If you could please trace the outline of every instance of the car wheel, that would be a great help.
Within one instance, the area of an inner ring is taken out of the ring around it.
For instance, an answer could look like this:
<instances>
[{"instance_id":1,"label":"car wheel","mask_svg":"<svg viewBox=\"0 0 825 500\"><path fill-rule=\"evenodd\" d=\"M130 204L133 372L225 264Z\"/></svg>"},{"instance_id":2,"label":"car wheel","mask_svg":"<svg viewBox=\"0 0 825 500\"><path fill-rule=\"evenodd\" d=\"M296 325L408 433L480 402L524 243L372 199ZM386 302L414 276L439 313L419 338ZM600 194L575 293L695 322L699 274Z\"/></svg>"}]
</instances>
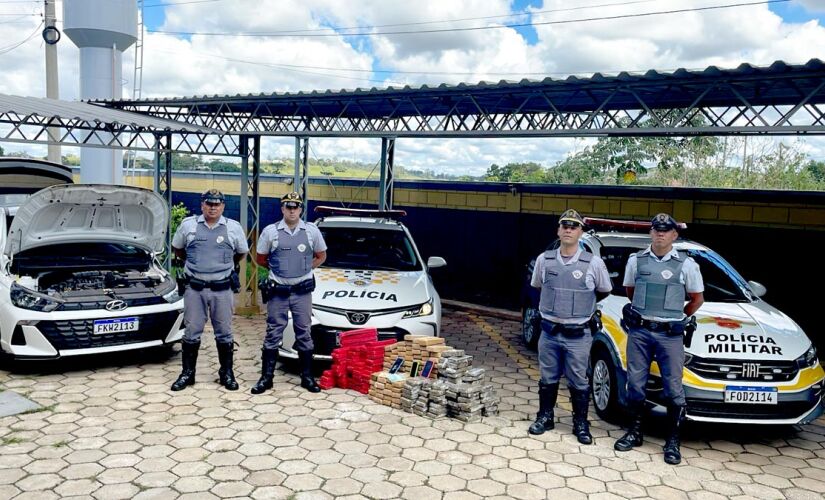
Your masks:
<instances>
[{"instance_id":1,"label":"car wheel","mask_svg":"<svg viewBox=\"0 0 825 500\"><path fill-rule=\"evenodd\" d=\"M621 414L621 409L618 402L618 386L616 369L613 360L609 354L605 349L601 348L594 352L592 358L592 364L591 389L594 408L598 416L604 420L609 421L614 421L620 418Z\"/></svg>"},{"instance_id":2,"label":"car wheel","mask_svg":"<svg viewBox=\"0 0 825 500\"><path fill-rule=\"evenodd\" d=\"M530 350L537 350L538 341L541 334L541 317L538 309L530 307L523 308L522 319L522 339L524 343Z\"/></svg>"}]
</instances>

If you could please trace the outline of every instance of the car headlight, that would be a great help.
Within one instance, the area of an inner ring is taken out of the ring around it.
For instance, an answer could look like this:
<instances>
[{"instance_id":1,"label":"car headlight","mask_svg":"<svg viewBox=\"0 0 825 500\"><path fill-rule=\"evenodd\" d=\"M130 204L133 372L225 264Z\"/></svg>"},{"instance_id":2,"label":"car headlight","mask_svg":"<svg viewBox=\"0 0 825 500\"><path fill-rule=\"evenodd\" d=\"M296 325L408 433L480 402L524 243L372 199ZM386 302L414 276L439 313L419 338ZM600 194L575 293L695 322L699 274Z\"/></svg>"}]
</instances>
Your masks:
<instances>
[{"instance_id":1,"label":"car headlight","mask_svg":"<svg viewBox=\"0 0 825 500\"><path fill-rule=\"evenodd\" d=\"M173 303L178 301L183 298L178 293L177 283L174 280L168 279L166 281L166 289L159 292L164 294L161 297L169 303Z\"/></svg>"},{"instance_id":2,"label":"car headlight","mask_svg":"<svg viewBox=\"0 0 825 500\"><path fill-rule=\"evenodd\" d=\"M62 301L41 293L26 288L16 283L12 283L10 291L10 297L13 304L17 307L30 310L48 312L58 308Z\"/></svg>"},{"instance_id":3,"label":"car headlight","mask_svg":"<svg viewBox=\"0 0 825 500\"><path fill-rule=\"evenodd\" d=\"M803 355L796 359L796 363L799 368L805 368L815 366L818 362L816 346L812 345Z\"/></svg>"},{"instance_id":4,"label":"car headlight","mask_svg":"<svg viewBox=\"0 0 825 500\"><path fill-rule=\"evenodd\" d=\"M413 317L426 316L432 314L433 310L432 299L427 302L409 309L404 312L403 318L409 318Z\"/></svg>"},{"instance_id":5,"label":"car headlight","mask_svg":"<svg viewBox=\"0 0 825 500\"><path fill-rule=\"evenodd\" d=\"M183 299L182 298L177 292L176 288L171 291L163 296L164 299L169 303L173 303Z\"/></svg>"}]
</instances>

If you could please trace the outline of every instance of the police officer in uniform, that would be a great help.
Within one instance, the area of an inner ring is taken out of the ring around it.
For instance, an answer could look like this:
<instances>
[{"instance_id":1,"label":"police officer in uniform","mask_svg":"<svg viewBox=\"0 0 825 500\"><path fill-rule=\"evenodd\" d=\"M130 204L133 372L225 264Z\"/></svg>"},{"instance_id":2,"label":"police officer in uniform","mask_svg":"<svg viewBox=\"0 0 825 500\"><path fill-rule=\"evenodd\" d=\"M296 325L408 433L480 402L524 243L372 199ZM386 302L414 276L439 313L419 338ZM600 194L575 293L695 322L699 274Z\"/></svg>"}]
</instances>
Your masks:
<instances>
[{"instance_id":1,"label":"police officer in uniform","mask_svg":"<svg viewBox=\"0 0 825 500\"><path fill-rule=\"evenodd\" d=\"M176 392L195 383L195 371L201 337L207 318L210 318L214 331L220 366L219 381L228 390L237 390L239 386L233 374L233 339L231 326L233 307L232 272L249 250L244 232L239 223L222 216L225 206L225 196L217 189L210 189L201 195L202 215L188 217L182 221L172 240L172 245L176 258L184 262L184 281L186 285L184 296L184 312L185 332L182 342L182 372L170 388Z\"/></svg>"},{"instance_id":2,"label":"police officer in uniform","mask_svg":"<svg viewBox=\"0 0 825 500\"><path fill-rule=\"evenodd\" d=\"M269 283L264 283L272 292L265 298L267 306L267 328L262 350L262 376L251 390L252 394L259 394L273 387L273 377L279 349L282 344L283 332L288 322L288 311L292 313L293 328L295 333L295 348L298 352L301 368L301 386L311 392L320 392L319 388L312 374L313 342L310 334L312 295L315 284L312 270L322 264L326 259L327 246L317 225L302 220L303 201L298 193L292 192L282 197L281 204L282 220L263 229L257 244L257 263L269 268Z\"/></svg>"},{"instance_id":3,"label":"police officer in uniform","mask_svg":"<svg viewBox=\"0 0 825 500\"><path fill-rule=\"evenodd\" d=\"M664 462L677 465L681 460L679 431L685 412L686 401L682 383L684 356L684 332L692 327L690 318L703 303L704 285L698 264L683 251L674 250L673 243L678 237L678 224L669 214L656 214L651 223L651 245L644 250L630 256L626 267L623 284L631 301L623 311L623 321L628 332L627 351L628 403L631 419L628 432L614 444L616 451L627 451L642 444L641 419L646 397L645 392L651 361L655 358L660 369L663 383L663 395L667 405L667 437L664 447Z\"/></svg>"},{"instance_id":4,"label":"police officer in uniform","mask_svg":"<svg viewBox=\"0 0 825 500\"><path fill-rule=\"evenodd\" d=\"M606 267L602 259L583 249L579 244L583 231L584 221L577 211L569 209L561 215L557 232L560 244L558 249L547 250L537 257L531 281L531 286L541 289L539 308L542 319L541 323L542 331L538 344L538 353L541 378L539 385L539 410L536 420L528 429L529 434L538 435L554 428L554 408L556 403L560 378L563 372L568 382L573 410L573 433L581 444L592 444L587 417L590 395L587 375L593 334L601 327L595 307L597 302L608 296L612 286Z\"/></svg>"}]
</instances>

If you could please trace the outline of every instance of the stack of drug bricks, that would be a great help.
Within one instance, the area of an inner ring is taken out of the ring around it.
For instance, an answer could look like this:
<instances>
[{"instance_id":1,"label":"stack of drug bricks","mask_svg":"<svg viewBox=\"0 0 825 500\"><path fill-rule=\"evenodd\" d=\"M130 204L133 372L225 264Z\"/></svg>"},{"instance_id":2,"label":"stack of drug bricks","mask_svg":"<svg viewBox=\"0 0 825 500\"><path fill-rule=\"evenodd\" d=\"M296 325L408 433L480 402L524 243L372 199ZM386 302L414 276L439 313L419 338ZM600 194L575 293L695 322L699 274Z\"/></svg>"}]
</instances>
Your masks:
<instances>
[{"instance_id":1,"label":"stack of drug bricks","mask_svg":"<svg viewBox=\"0 0 825 500\"><path fill-rule=\"evenodd\" d=\"M427 361L432 361L433 365L430 377L435 377L437 372L435 364L440 357L440 353L450 349L445 343L444 339L436 337L406 335L404 341L386 346L383 365L383 371L373 374L370 384L369 395L373 401L395 408L401 408L402 389L405 381L410 378L410 372L415 363L417 370L416 376L420 373ZM389 373L392 366L399 357L403 359L403 363L395 373Z\"/></svg>"},{"instance_id":2,"label":"stack of drug bricks","mask_svg":"<svg viewBox=\"0 0 825 500\"><path fill-rule=\"evenodd\" d=\"M340 339L341 347L335 349L332 353L333 364L331 368L324 371L319 381L319 386L326 390L335 387L352 389L365 394L369 393L371 375L382 369L385 355L385 347L395 343L394 339L382 341L378 341L378 334L375 328L366 328L341 333Z\"/></svg>"},{"instance_id":3,"label":"stack of drug bricks","mask_svg":"<svg viewBox=\"0 0 825 500\"><path fill-rule=\"evenodd\" d=\"M442 352L438 363L439 377L436 381L422 378L408 379L402 392L402 409L424 416L435 418L446 416L467 422L478 422L485 416L493 416L498 414L498 400L492 385L483 383L485 370L481 368L472 368L472 356L466 355L463 350L452 349Z\"/></svg>"},{"instance_id":4,"label":"stack of drug bricks","mask_svg":"<svg viewBox=\"0 0 825 500\"><path fill-rule=\"evenodd\" d=\"M447 346L442 338L406 336L404 341L385 348L384 371L373 375L370 385L370 398L377 402L423 416L434 418L449 416L468 422L480 421L483 416L493 416L498 414L498 399L492 386L483 382L484 368L472 368L472 356L466 355L464 351ZM430 359L434 364L430 377L410 376L410 369L415 361L421 366ZM399 357L404 358L404 363L397 373L390 375L389 370Z\"/></svg>"}]
</instances>

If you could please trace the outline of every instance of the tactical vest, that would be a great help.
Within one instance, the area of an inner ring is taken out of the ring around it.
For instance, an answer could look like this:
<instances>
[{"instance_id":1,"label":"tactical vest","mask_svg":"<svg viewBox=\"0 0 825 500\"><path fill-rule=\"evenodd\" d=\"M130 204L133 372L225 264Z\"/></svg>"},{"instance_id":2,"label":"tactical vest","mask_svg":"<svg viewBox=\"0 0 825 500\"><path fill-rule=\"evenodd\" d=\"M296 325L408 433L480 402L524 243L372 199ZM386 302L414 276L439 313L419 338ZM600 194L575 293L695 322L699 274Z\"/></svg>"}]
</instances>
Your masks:
<instances>
[{"instance_id":1,"label":"tactical vest","mask_svg":"<svg viewBox=\"0 0 825 500\"><path fill-rule=\"evenodd\" d=\"M680 282L681 271L686 259L686 254L681 252L665 261L657 261L650 253L638 252L637 257L637 270L632 305L641 315L650 317L671 318L675 320L681 320L684 316L684 307L686 299L685 285Z\"/></svg>"},{"instance_id":2,"label":"tactical vest","mask_svg":"<svg viewBox=\"0 0 825 500\"><path fill-rule=\"evenodd\" d=\"M586 274L593 256L590 252L581 251L578 261L565 266L561 261L558 250L549 250L544 253L545 264L544 269L544 279L542 285L540 300L540 310L543 315L547 315L560 319L588 319L596 312L596 298L594 290L588 289L586 281Z\"/></svg>"},{"instance_id":3,"label":"tactical vest","mask_svg":"<svg viewBox=\"0 0 825 500\"><path fill-rule=\"evenodd\" d=\"M196 228L195 238L186 245L186 269L192 273L198 278L208 280L224 278L230 273L234 266L233 258L234 254L234 248L228 236L228 224L220 224L214 229L209 229L205 222L198 222Z\"/></svg>"},{"instance_id":4,"label":"tactical vest","mask_svg":"<svg viewBox=\"0 0 825 500\"><path fill-rule=\"evenodd\" d=\"M278 229L277 234L278 247L269 253L268 262L270 270L277 276L281 278L297 278L308 274L312 268L313 251L309 243L308 234L306 228L301 228L293 235L283 229Z\"/></svg>"}]
</instances>

